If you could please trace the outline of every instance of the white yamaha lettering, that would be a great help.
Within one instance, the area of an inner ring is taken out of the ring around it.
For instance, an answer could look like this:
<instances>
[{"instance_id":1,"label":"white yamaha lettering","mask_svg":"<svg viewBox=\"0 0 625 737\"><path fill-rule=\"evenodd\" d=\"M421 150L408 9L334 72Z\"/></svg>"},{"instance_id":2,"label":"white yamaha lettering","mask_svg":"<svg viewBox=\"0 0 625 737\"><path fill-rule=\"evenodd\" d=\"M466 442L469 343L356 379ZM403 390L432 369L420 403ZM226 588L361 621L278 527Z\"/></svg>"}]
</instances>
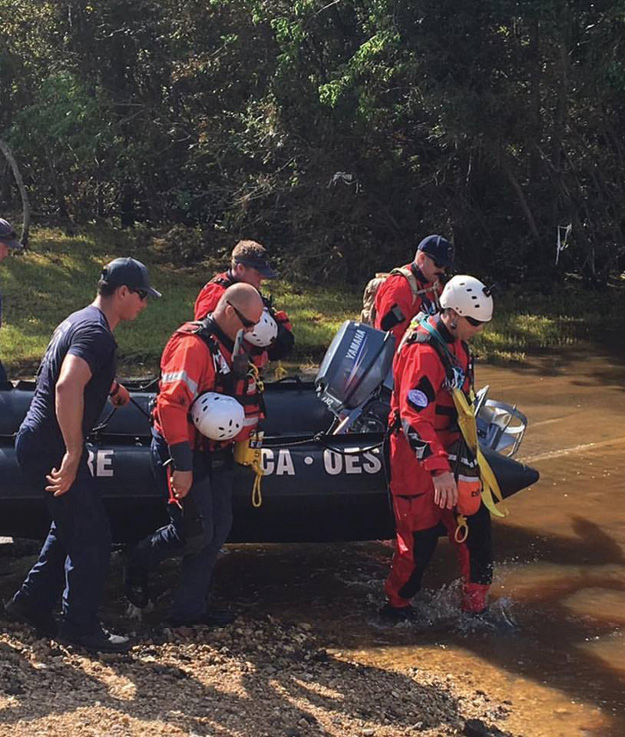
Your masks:
<instances>
[{"instance_id":1,"label":"white yamaha lettering","mask_svg":"<svg viewBox=\"0 0 625 737\"><path fill-rule=\"evenodd\" d=\"M346 354L347 358L353 361L356 357L358 350L362 343L365 336L364 330L358 329L355 333L351 343Z\"/></svg>"}]
</instances>

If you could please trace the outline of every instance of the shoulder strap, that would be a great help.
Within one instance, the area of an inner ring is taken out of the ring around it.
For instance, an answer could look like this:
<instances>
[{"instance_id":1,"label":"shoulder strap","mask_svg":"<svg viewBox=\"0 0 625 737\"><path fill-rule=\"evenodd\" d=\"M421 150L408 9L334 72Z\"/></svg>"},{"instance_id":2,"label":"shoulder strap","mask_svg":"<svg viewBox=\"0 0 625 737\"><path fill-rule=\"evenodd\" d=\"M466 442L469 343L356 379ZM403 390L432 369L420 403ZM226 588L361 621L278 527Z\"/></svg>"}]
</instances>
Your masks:
<instances>
[{"instance_id":1,"label":"shoulder strap","mask_svg":"<svg viewBox=\"0 0 625 737\"><path fill-rule=\"evenodd\" d=\"M413 303L420 293L419 286L416 276L412 269L412 268L403 266L392 269L389 275L402 275L408 282L410 286L413 300Z\"/></svg>"},{"instance_id":2,"label":"shoulder strap","mask_svg":"<svg viewBox=\"0 0 625 737\"><path fill-rule=\"evenodd\" d=\"M436 339L438 337L433 329L427 329L431 327L424 319L424 321L428 326L423 330L414 329L407 342L424 344L430 345L435 351L444 369L446 377L449 381L453 381L454 377L453 365L450 352L442 342ZM421 322L419 328L424 324Z\"/></svg>"},{"instance_id":3,"label":"shoulder strap","mask_svg":"<svg viewBox=\"0 0 625 737\"><path fill-rule=\"evenodd\" d=\"M236 283L234 279L233 279L228 271L224 276L218 275L211 279L209 283L216 284L225 288L229 287Z\"/></svg>"},{"instance_id":4,"label":"shoulder strap","mask_svg":"<svg viewBox=\"0 0 625 737\"><path fill-rule=\"evenodd\" d=\"M460 368L458 365L456 357L452 354L444 340L438 332L429 322L426 317L418 324L423 330L414 329L408 339L409 342L427 343L435 350L440 360L445 372L447 379L452 387L456 385L457 378L456 373ZM469 378L470 392L473 388L473 362L471 354L466 343L462 342L462 346L467 355L467 371L462 370L463 375Z\"/></svg>"},{"instance_id":5,"label":"shoulder strap","mask_svg":"<svg viewBox=\"0 0 625 737\"><path fill-rule=\"evenodd\" d=\"M220 350L216 340L213 336L214 332L212 328L212 323L206 318L202 319L204 320L188 322L179 327L176 331L178 333L190 335L195 335L203 341L207 346L212 354L214 354Z\"/></svg>"}]
</instances>

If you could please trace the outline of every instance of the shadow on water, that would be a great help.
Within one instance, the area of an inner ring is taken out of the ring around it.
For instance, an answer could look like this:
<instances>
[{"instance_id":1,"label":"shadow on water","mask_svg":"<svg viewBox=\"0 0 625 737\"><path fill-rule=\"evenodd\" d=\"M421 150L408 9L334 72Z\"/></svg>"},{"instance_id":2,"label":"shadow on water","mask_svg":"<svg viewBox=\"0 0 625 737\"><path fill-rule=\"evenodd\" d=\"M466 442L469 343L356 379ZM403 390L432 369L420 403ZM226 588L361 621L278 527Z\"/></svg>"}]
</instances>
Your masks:
<instances>
[{"instance_id":1,"label":"shadow on water","mask_svg":"<svg viewBox=\"0 0 625 737\"><path fill-rule=\"evenodd\" d=\"M81 734L109 734L108 728L116 724L111 734L161 734L166 727L176 734L208 734L219 737L236 734L252 734L264 737L328 734L315 714L328 714L335 728L332 734L352 734L354 720L361 720L376 728L392 728L402 735L418 724L419 731L431 729L443 733L451 724L460 729L463 721L459 702L441 685L418 683L411 675L337 659L318 648L322 643L292 625L268 618L258 607L245 618L242 625L221 630L201 630L177 635L140 625L137 646L130 655L90 658L48 641L35 639L29 630L12 624L5 627L8 642L0 643L0 658L11 678L7 680L0 666L0 701L3 693L12 697L0 706L0 734L4 728L43 730L42 723L62 724L61 719L75 719L69 723ZM169 567L160 583L168 587L175 583L175 567ZM248 550L241 555L226 556L249 570ZM116 618L111 607L110 599L105 614L109 620Z\"/></svg>"},{"instance_id":2,"label":"shadow on water","mask_svg":"<svg viewBox=\"0 0 625 737\"><path fill-rule=\"evenodd\" d=\"M506 563L500 567L499 578L521 568L527 572L518 598L513 585L504 595L518 628L513 634L502 634L486 628L465 627L456 612L458 600L452 591L444 600L445 616L432 612L432 626L381 628L375 626L376 609L383 602L382 587L392 549L385 543L313 546L241 546L223 561L219 586L236 603L247 608L313 624L332 648L367 649L433 645L466 649L496 667L567 694L573 701L593 704L612 718L615 736L625 733L623 688L625 680L623 671L583 648L579 644L620 635L619 625L625 625L625 615L603 614L599 607L589 616L575 615L565 603L570 596L591 588L625 593L625 578L613 572L625 562L621 547L598 526L580 517L572 518L575 536L535 535L520 527L495 528L495 546ZM425 584L430 589L450 584L457 568L450 546L442 543ZM547 562L551 573L545 578L540 575L541 562ZM425 599L440 607L430 592L425 592ZM427 659L420 663L427 669Z\"/></svg>"},{"instance_id":3,"label":"shadow on water","mask_svg":"<svg viewBox=\"0 0 625 737\"><path fill-rule=\"evenodd\" d=\"M610 619L598 609L589 616L573 615L565 601L586 588L625 592L625 579L613 573L624 565L623 549L596 524L580 516L571 516L574 536L535 534L513 525L495 526L495 548L502 563L496 578L505 582L519 571L526 573L503 594L519 627L507 636L486 628L466 627L456 611L458 597L452 584L457 569L452 549L442 541L426 581L423 610L433 623L411 627L379 628L375 613L383 600L382 583L387 571L392 547L384 542L312 545L243 545L229 548L217 568L216 595L244 613L243 622L267 622L268 615L276 618L275 651L278 655L290 623L311 625L318 647L340 650L365 650L371 655L369 664L322 658L311 662L309 682L290 664L299 654L289 654L283 665L252 645L248 635L234 635L224 653L210 631L204 636L212 648L206 662L210 684L189 674L183 665L198 654L195 649L187 651L184 640L168 650L166 659L151 657L149 626L163 615L176 575L176 566L166 567L156 583L161 592L156 611L139 630L139 641L147 642L132 655L94 666L72 657L52 665L52 676L69 692L63 700L27 697L31 688L46 690L51 672L23 666L15 683L17 698L0 712L4 725L77 710L94 702L141 721L153 717L185 731L199 728L214 704L220 708L212 723L215 734L230 734L230 716L248 712L250 698L262 701L263 722L273 734L288 721L295 735L302 719L314 726L316 707L336 712L335 719L364 719L380 726L392 724L402 731L418 721L435 730L443 721L436 711L424 722L418 713L418 704L443 700L446 713L459 714L459 704L443 690L417 683L409 676L411 663L428 670L429 647L436 645L444 651L463 650L498 669L559 691L575 701L594 705L611 719L610 731L602 730L601 736L625 734L623 710L623 672L579 645L599 638L612 637L625 620L625 614ZM223 692L213 680L231 659L243 664L241 678L246 694ZM127 629L118 583L112 579L103 615L121 629ZM405 652L407 647L415 650L409 661L401 656L389 671L388 662L375 666L376 650ZM20 650L33 639L19 632L10 648L4 644L2 653L17 662L26 656ZM2 596L10 595L28 561L2 580ZM154 676L165 693L176 691L177 699L165 704L154 692ZM400 709L387 695L393 691L406 696ZM371 703L371 691L383 684L379 702ZM43 655L54 658L60 651L43 646ZM306 696L306 708L294 706L293 699ZM545 563L551 568L547 578L540 574ZM443 586L443 597L431 594ZM488 681L482 681L479 686L488 691Z\"/></svg>"},{"instance_id":4,"label":"shadow on water","mask_svg":"<svg viewBox=\"0 0 625 737\"><path fill-rule=\"evenodd\" d=\"M564 348L554 349L535 350L528 352L525 362L507 364L502 370L499 366L496 370L511 371L526 379L530 378L545 379L562 377L569 378L572 384L578 386L592 386L621 385L625 390L625 346L617 344L587 342ZM479 380L481 371L490 367L488 363L478 362L477 376Z\"/></svg>"}]
</instances>

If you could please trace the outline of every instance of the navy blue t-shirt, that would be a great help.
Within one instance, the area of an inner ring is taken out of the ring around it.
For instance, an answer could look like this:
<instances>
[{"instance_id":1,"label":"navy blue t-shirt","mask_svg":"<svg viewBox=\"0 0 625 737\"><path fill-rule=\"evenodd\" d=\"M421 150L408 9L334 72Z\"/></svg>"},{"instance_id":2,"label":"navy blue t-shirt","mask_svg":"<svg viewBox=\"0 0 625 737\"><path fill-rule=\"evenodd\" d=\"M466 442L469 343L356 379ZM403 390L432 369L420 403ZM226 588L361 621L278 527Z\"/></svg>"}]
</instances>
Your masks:
<instances>
[{"instance_id":1,"label":"navy blue t-shirt","mask_svg":"<svg viewBox=\"0 0 625 737\"><path fill-rule=\"evenodd\" d=\"M84 410L82 428L84 438L92 430L106 402L116 371L116 343L105 316L97 307L91 305L72 314L56 328L38 371L36 389L28 411L22 425L35 433L50 450L61 449L65 447L55 410L55 388L64 358L68 353L81 358L87 362L93 375L84 389Z\"/></svg>"}]
</instances>

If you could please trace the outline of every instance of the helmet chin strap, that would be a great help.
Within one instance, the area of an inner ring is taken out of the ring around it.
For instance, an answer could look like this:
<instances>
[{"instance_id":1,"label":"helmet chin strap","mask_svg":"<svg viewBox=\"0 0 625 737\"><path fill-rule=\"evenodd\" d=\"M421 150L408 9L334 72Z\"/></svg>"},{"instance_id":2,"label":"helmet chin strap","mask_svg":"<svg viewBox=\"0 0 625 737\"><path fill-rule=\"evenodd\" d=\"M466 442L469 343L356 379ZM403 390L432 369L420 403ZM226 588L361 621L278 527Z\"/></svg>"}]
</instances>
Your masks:
<instances>
[{"instance_id":1,"label":"helmet chin strap","mask_svg":"<svg viewBox=\"0 0 625 737\"><path fill-rule=\"evenodd\" d=\"M443 322L449 331L455 331L458 326L458 315L454 312L453 318L448 312L444 311L442 315Z\"/></svg>"},{"instance_id":2,"label":"helmet chin strap","mask_svg":"<svg viewBox=\"0 0 625 737\"><path fill-rule=\"evenodd\" d=\"M236 378L241 378L246 377L249 363L249 357L244 345L245 330L241 329L236 334L232 353L233 373Z\"/></svg>"},{"instance_id":3,"label":"helmet chin strap","mask_svg":"<svg viewBox=\"0 0 625 737\"><path fill-rule=\"evenodd\" d=\"M234 342L233 355L238 355L241 351L245 334L244 330L241 329L237 331Z\"/></svg>"}]
</instances>

